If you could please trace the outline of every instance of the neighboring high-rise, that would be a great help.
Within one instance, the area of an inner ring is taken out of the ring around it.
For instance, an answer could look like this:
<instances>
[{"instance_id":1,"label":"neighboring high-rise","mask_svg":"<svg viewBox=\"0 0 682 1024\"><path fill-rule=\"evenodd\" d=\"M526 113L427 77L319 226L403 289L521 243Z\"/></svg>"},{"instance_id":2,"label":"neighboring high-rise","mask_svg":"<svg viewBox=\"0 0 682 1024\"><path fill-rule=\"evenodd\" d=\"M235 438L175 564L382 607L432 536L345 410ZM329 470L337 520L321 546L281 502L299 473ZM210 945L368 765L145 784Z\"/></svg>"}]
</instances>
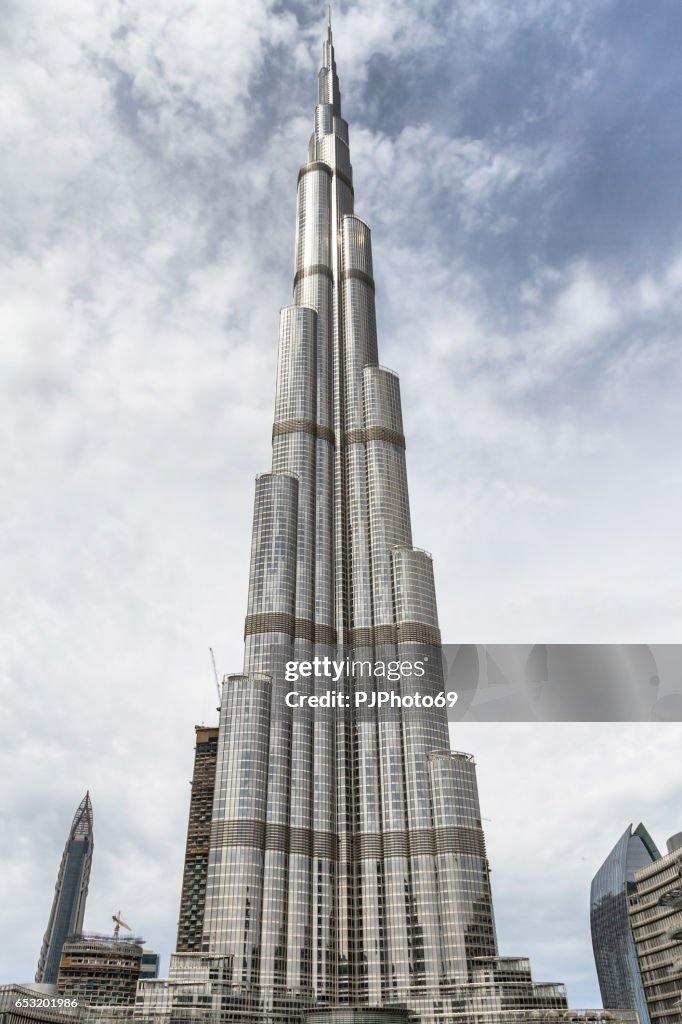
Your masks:
<instances>
[{"instance_id":1,"label":"neighboring high-rise","mask_svg":"<svg viewBox=\"0 0 682 1024\"><path fill-rule=\"evenodd\" d=\"M639 1015L640 1024L650 1024L628 910L628 898L635 890L635 872L659 858L660 854L644 826L640 823L635 830L629 825L604 862L593 880L591 888L591 926L593 950L602 999L604 1007L635 1008Z\"/></svg>"},{"instance_id":2,"label":"neighboring high-rise","mask_svg":"<svg viewBox=\"0 0 682 1024\"><path fill-rule=\"evenodd\" d=\"M144 949L142 955L140 969L140 979L143 980L145 979L150 980L158 978L160 967L160 955L149 949Z\"/></svg>"},{"instance_id":3,"label":"neighboring high-rise","mask_svg":"<svg viewBox=\"0 0 682 1024\"><path fill-rule=\"evenodd\" d=\"M412 543L399 379L378 361L370 228L354 214L353 175L329 28L319 78L314 133L298 181L293 303L281 311L271 471L257 477L243 671L223 682L201 951L172 954L169 981L140 982L134 1016L141 1022L203 1019L234 1024L397 1024L491 1024L570 1019L563 985L534 983L526 959L498 957L489 874L473 756L450 751L447 716L443 707L440 639L431 556ZM392 691L403 706L378 711L370 699L377 690ZM329 692L335 705L318 706Z\"/></svg>"},{"instance_id":4,"label":"neighboring high-rise","mask_svg":"<svg viewBox=\"0 0 682 1024\"><path fill-rule=\"evenodd\" d=\"M635 873L636 891L630 901L631 922L651 1024L682 1024L682 832L669 839L667 844L668 854Z\"/></svg>"},{"instance_id":5,"label":"neighboring high-rise","mask_svg":"<svg viewBox=\"0 0 682 1024\"><path fill-rule=\"evenodd\" d=\"M82 931L93 852L93 814L88 791L76 811L67 839L58 874L53 902L40 954L35 980L42 983L56 983L63 944L67 937Z\"/></svg>"},{"instance_id":6,"label":"neighboring high-rise","mask_svg":"<svg viewBox=\"0 0 682 1024\"><path fill-rule=\"evenodd\" d=\"M199 725L195 727L196 739L194 767L192 782L186 849L178 927L177 952L188 952L200 950L203 926L209 844L215 781L218 734L218 728Z\"/></svg>"}]
</instances>

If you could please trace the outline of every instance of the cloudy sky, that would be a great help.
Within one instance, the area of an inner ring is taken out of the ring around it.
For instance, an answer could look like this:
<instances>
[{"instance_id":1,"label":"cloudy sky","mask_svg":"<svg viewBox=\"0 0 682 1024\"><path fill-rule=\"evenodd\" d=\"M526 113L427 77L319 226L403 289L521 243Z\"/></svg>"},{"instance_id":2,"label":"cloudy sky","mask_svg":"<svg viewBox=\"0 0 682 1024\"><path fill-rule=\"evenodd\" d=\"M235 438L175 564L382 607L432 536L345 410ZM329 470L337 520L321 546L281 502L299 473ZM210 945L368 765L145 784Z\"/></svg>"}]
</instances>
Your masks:
<instances>
[{"instance_id":1,"label":"cloudy sky","mask_svg":"<svg viewBox=\"0 0 682 1024\"><path fill-rule=\"evenodd\" d=\"M86 787L94 803L96 847L86 925L104 931L116 909L164 955L173 947L196 722L214 720L215 696L208 647L214 646L220 672L240 669L254 475L268 468L278 309L290 300L296 172L307 152L324 22L323 4L181 0L4 0L2 21L1 172L0 533L3 585L0 591L0 981L32 978L66 831ZM443 632L448 642L681 642L680 523L682 508L679 411L682 290L682 114L678 44L682 7L673 0L644 5L634 0L348 0L335 6L335 40L355 174L357 212L372 224L382 362L402 373L415 541L434 552ZM478 755L502 951L533 954L537 978L567 981L573 1005L598 1005L587 927L588 881L628 822L643 818L659 843L680 827L679 725L460 726L455 744Z\"/></svg>"}]
</instances>

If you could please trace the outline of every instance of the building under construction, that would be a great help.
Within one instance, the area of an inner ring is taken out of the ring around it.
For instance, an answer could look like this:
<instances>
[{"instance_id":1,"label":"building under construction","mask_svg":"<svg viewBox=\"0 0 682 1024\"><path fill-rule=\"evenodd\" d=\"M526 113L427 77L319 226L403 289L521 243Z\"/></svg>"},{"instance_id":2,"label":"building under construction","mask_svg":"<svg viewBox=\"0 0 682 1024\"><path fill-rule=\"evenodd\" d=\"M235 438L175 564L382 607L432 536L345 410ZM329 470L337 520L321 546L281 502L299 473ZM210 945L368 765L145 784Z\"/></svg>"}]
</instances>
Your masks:
<instances>
[{"instance_id":1,"label":"building under construction","mask_svg":"<svg viewBox=\"0 0 682 1024\"><path fill-rule=\"evenodd\" d=\"M196 737L195 757L189 815L186 850L178 928L177 952L197 952L201 950L209 850L218 742L218 728L199 725L195 727Z\"/></svg>"},{"instance_id":2,"label":"building under construction","mask_svg":"<svg viewBox=\"0 0 682 1024\"><path fill-rule=\"evenodd\" d=\"M132 1006L135 1002L137 984L140 977L144 940L135 937L125 938L97 935L85 935L69 939L63 946L57 983L60 996L77 1000L79 1006Z\"/></svg>"}]
</instances>

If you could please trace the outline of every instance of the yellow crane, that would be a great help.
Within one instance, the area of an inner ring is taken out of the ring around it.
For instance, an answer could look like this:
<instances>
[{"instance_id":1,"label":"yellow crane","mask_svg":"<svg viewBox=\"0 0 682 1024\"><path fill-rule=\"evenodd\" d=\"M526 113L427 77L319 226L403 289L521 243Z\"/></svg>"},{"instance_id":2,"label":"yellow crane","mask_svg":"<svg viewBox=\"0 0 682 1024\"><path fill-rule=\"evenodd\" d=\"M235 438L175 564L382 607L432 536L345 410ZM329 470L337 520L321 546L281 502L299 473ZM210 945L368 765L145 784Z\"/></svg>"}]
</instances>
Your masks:
<instances>
[{"instance_id":1,"label":"yellow crane","mask_svg":"<svg viewBox=\"0 0 682 1024\"><path fill-rule=\"evenodd\" d=\"M114 921L115 925L113 937L114 941L118 941L121 926L131 933L132 930L121 917L121 911L119 910L117 914L112 915L112 920Z\"/></svg>"}]
</instances>

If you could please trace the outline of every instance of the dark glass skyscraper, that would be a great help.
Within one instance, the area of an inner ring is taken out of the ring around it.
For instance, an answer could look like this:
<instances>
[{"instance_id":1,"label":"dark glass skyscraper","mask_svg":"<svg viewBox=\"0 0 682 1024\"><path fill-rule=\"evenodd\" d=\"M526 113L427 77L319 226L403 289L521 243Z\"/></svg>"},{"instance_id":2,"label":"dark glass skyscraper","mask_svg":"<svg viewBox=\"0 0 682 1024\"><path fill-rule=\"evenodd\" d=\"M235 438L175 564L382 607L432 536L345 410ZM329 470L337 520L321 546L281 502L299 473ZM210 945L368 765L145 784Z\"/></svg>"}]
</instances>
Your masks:
<instances>
[{"instance_id":1,"label":"dark glass skyscraper","mask_svg":"<svg viewBox=\"0 0 682 1024\"><path fill-rule=\"evenodd\" d=\"M76 812L69 833L62 858L55 888L55 894L40 954L35 982L56 983L62 948L67 937L82 932L93 850L93 816L91 803L88 791Z\"/></svg>"},{"instance_id":2,"label":"dark glass skyscraper","mask_svg":"<svg viewBox=\"0 0 682 1024\"><path fill-rule=\"evenodd\" d=\"M635 1008L639 1014L640 1024L649 1024L649 1018L628 909L628 900L635 890L635 872L651 864L661 855L641 822L633 832L630 824L606 859L593 880L591 888L591 923L592 941L596 967L604 1007Z\"/></svg>"}]
</instances>

